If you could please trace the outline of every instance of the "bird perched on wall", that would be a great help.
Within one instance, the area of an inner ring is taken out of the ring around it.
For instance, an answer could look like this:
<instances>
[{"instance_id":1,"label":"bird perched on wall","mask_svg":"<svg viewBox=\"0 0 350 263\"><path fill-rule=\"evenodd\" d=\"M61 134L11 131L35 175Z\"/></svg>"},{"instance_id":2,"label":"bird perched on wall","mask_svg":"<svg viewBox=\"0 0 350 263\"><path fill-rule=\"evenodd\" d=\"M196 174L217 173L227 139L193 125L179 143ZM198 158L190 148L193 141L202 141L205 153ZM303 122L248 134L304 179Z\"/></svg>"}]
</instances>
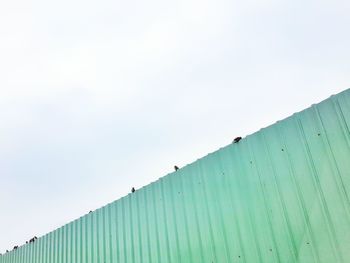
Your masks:
<instances>
[{"instance_id":1,"label":"bird perched on wall","mask_svg":"<svg viewBox=\"0 0 350 263\"><path fill-rule=\"evenodd\" d=\"M134 187L132 187L131 192L134 193L136 191Z\"/></svg>"},{"instance_id":2,"label":"bird perched on wall","mask_svg":"<svg viewBox=\"0 0 350 263\"><path fill-rule=\"evenodd\" d=\"M16 246L14 246L13 250L19 249L18 248L17 244Z\"/></svg>"},{"instance_id":3,"label":"bird perched on wall","mask_svg":"<svg viewBox=\"0 0 350 263\"><path fill-rule=\"evenodd\" d=\"M176 172L179 168L179 167L175 165L174 168Z\"/></svg>"},{"instance_id":4,"label":"bird perched on wall","mask_svg":"<svg viewBox=\"0 0 350 263\"><path fill-rule=\"evenodd\" d=\"M241 137L236 137L233 142L233 143L237 143L243 138Z\"/></svg>"},{"instance_id":5,"label":"bird perched on wall","mask_svg":"<svg viewBox=\"0 0 350 263\"><path fill-rule=\"evenodd\" d=\"M7 253L10 251L6 250L6 254Z\"/></svg>"}]
</instances>

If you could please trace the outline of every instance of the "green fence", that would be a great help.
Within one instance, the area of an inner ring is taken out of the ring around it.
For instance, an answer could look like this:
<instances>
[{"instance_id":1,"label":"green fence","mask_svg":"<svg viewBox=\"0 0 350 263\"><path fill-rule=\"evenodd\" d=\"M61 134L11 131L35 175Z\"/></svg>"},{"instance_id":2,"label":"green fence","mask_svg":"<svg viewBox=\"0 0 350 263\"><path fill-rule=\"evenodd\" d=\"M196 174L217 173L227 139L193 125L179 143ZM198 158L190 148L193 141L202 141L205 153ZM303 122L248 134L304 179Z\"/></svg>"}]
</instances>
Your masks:
<instances>
[{"instance_id":1,"label":"green fence","mask_svg":"<svg viewBox=\"0 0 350 263\"><path fill-rule=\"evenodd\" d=\"M350 90L347 90L288 118L242 139L239 143L229 145L125 197L80 218L40 238L32 243L0 256L0 263L104 263L121 262L144 263L189 262L194 263L271 262L324 262L329 263L350 262L350 125Z\"/></svg>"}]
</instances>

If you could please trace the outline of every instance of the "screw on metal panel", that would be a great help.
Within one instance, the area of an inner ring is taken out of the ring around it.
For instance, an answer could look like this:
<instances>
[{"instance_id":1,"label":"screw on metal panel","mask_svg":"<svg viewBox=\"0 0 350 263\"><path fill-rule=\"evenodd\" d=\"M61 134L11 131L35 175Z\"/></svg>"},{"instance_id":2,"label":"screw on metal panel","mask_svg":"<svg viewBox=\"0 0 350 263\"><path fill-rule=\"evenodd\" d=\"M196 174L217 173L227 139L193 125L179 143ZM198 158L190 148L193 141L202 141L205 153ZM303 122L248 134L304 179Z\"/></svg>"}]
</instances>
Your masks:
<instances>
[{"instance_id":1,"label":"screw on metal panel","mask_svg":"<svg viewBox=\"0 0 350 263\"><path fill-rule=\"evenodd\" d=\"M271 253L272 251L271 247L270 249L269 249Z\"/></svg>"},{"instance_id":2,"label":"screw on metal panel","mask_svg":"<svg viewBox=\"0 0 350 263\"><path fill-rule=\"evenodd\" d=\"M242 257L240 256L239 254L238 258Z\"/></svg>"},{"instance_id":3,"label":"screw on metal panel","mask_svg":"<svg viewBox=\"0 0 350 263\"><path fill-rule=\"evenodd\" d=\"M283 147L281 150L282 151L284 151Z\"/></svg>"},{"instance_id":4,"label":"screw on metal panel","mask_svg":"<svg viewBox=\"0 0 350 263\"><path fill-rule=\"evenodd\" d=\"M309 242L308 242L305 244L309 244Z\"/></svg>"},{"instance_id":5,"label":"screw on metal panel","mask_svg":"<svg viewBox=\"0 0 350 263\"><path fill-rule=\"evenodd\" d=\"M322 134L318 133L318 137L319 136Z\"/></svg>"},{"instance_id":6,"label":"screw on metal panel","mask_svg":"<svg viewBox=\"0 0 350 263\"><path fill-rule=\"evenodd\" d=\"M249 162L252 164L252 161Z\"/></svg>"}]
</instances>

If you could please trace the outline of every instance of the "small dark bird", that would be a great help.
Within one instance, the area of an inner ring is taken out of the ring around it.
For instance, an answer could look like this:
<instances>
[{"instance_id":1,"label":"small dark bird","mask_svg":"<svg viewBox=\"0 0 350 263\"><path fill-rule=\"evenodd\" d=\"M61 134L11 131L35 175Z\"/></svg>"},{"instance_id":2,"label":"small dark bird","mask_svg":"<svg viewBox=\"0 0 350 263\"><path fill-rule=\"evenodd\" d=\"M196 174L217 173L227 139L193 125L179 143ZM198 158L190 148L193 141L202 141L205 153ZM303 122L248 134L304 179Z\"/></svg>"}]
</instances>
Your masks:
<instances>
[{"instance_id":1,"label":"small dark bird","mask_svg":"<svg viewBox=\"0 0 350 263\"><path fill-rule=\"evenodd\" d=\"M241 137L236 137L233 142L233 143L237 143L243 138Z\"/></svg>"},{"instance_id":2,"label":"small dark bird","mask_svg":"<svg viewBox=\"0 0 350 263\"><path fill-rule=\"evenodd\" d=\"M131 192L134 193L136 191L134 187L132 187Z\"/></svg>"},{"instance_id":3,"label":"small dark bird","mask_svg":"<svg viewBox=\"0 0 350 263\"><path fill-rule=\"evenodd\" d=\"M26 244L28 244L28 241L26 241Z\"/></svg>"},{"instance_id":4,"label":"small dark bird","mask_svg":"<svg viewBox=\"0 0 350 263\"><path fill-rule=\"evenodd\" d=\"M179 167L175 165L174 168L176 172L179 168Z\"/></svg>"},{"instance_id":5,"label":"small dark bird","mask_svg":"<svg viewBox=\"0 0 350 263\"><path fill-rule=\"evenodd\" d=\"M93 212L91 211L90 209L89 214Z\"/></svg>"},{"instance_id":6,"label":"small dark bird","mask_svg":"<svg viewBox=\"0 0 350 263\"><path fill-rule=\"evenodd\" d=\"M36 241L38 239L35 235L34 238Z\"/></svg>"},{"instance_id":7,"label":"small dark bird","mask_svg":"<svg viewBox=\"0 0 350 263\"><path fill-rule=\"evenodd\" d=\"M13 250L19 249L18 248L18 246L14 246Z\"/></svg>"},{"instance_id":8,"label":"small dark bird","mask_svg":"<svg viewBox=\"0 0 350 263\"><path fill-rule=\"evenodd\" d=\"M10 251L6 250L6 254L7 253Z\"/></svg>"}]
</instances>

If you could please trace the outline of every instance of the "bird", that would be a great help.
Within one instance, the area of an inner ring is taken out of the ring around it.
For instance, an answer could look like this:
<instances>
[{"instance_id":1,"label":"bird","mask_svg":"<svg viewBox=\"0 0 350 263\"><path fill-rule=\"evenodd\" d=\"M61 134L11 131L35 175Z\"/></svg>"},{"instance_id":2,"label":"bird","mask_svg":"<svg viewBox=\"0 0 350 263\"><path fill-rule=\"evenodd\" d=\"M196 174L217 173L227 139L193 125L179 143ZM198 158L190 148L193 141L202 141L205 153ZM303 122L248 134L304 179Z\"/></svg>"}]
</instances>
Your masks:
<instances>
[{"instance_id":1,"label":"bird","mask_svg":"<svg viewBox=\"0 0 350 263\"><path fill-rule=\"evenodd\" d=\"M176 172L179 168L179 167L175 165L174 168Z\"/></svg>"},{"instance_id":2,"label":"bird","mask_svg":"<svg viewBox=\"0 0 350 263\"><path fill-rule=\"evenodd\" d=\"M28 244L28 241L26 241L26 244Z\"/></svg>"},{"instance_id":3,"label":"bird","mask_svg":"<svg viewBox=\"0 0 350 263\"><path fill-rule=\"evenodd\" d=\"M134 193L136 191L134 187L132 187L131 192Z\"/></svg>"},{"instance_id":4,"label":"bird","mask_svg":"<svg viewBox=\"0 0 350 263\"><path fill-rule=\"evenodd\" d=\"M13 250L19 249L18 248L17 244L16 246L14 246Z\"/></svg>"},{"instance_id":5,"label":"bird","mask_svg":"<svg viewBox=\"0 0 350 263\"><path fill-rule=\"evenodd\" d=\"M91 211L90 209L89 214L93 212Z\"/></svg>"},{"instance_id":6,"label":"bird","mask_svg":"<svg viewBox=\"0 0 350 263\"><path fill-rule=\"evenodd\" d=\"M6 250L6 254L7 253L10 251Z\"/></svg>"},{"instance_id":7,"label":"bird","mask_svg":"<svg viewBox=\"0 0 350 263\"><path fill-rule=\"evenodd\" d=\"M241 137L236 137L233 142L233 143L237 143L243 138Z\"/></svg>"}]
</instances>

